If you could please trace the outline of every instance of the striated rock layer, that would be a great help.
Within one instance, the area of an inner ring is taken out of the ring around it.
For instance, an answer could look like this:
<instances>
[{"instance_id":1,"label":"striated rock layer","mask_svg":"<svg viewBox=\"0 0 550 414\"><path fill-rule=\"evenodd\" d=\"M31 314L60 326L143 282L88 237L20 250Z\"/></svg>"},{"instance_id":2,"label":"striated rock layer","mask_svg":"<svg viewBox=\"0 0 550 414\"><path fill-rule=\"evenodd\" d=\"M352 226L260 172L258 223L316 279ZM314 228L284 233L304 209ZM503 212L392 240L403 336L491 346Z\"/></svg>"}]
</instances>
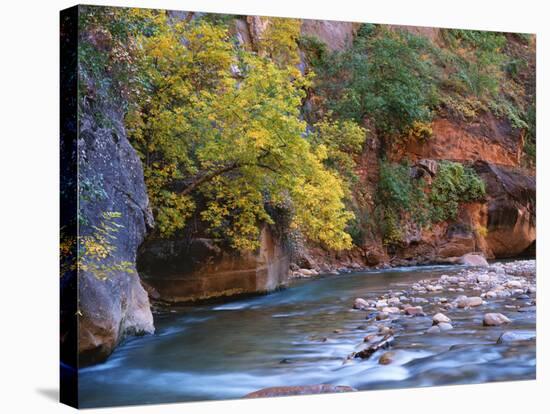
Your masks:
<instances>
[{"instance_id":1,"label":"striated rock layer","mask_svg":"<svg viewBox=\"0 0 550 414\"><path fill-rule=\"evenodd\" d=\"M157 239L149 240L142 246L138 260L139 273L155 292L156 299L168 302L183 302L270 291L274 290L287 282L289 271L290 255L282 240L267 226L263 226L260 236L260 248L254 253L242 254L226 251L215 245L213 240L205 238L162 240Z\"/></svg>"}]
</instances>

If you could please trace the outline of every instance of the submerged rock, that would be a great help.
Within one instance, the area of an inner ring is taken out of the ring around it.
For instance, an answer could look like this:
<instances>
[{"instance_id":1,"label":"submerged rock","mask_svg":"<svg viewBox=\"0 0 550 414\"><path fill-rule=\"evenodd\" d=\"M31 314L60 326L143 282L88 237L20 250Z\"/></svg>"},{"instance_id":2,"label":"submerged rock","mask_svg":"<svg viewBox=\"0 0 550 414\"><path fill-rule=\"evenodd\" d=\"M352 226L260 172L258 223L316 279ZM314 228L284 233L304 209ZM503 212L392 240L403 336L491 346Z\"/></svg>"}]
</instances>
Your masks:
<instances>
[{"instance_id":1,"label":"submerged rock","mask_svg":"<svg viewBox=\"0 0 550 414\"><path fill-rule=\"evenodd\" d=\"M498 339L496 344L500 344L508 342L523 341L532 339L536 337L536 333L534 332L519 332L507 331L503 333L502 333Z\"/></svg>"},{"instance_id":2,"label":"submerged rock","mask_svg":"<svg viewBox=\"0 0 550 414\"><path fill-rule=\"evenodd\" d=\"M265 388L245 395L244 398L262 398L284 396L318 394L329 393L336 393L356 391L356 389L348 386L324 384L318 384L314 385L294 386L282 386Z\"/></svg>"},{"instance_id":3,"label":"submerged rock","mask_svg":"<svg viewBox=\"0 0 550 414\"><path fill-rule=\"evenodd\" d=\"M452 330L453 328L453 327L450 323L442 322L437 325L438 327L441 331L445 331Z\"/></svg>"},{"instance_id":4,"label":"submerged rock","mask_svg":"<svg viewBox=\"0 0 550 414\"><path fill-rule=\"evenodd\" d=\"M394 362L396 353L392 351L387 351L389 352L385 352L379 359L379 364L384 365L388 365Z\"/></svg>"}]
</instances>

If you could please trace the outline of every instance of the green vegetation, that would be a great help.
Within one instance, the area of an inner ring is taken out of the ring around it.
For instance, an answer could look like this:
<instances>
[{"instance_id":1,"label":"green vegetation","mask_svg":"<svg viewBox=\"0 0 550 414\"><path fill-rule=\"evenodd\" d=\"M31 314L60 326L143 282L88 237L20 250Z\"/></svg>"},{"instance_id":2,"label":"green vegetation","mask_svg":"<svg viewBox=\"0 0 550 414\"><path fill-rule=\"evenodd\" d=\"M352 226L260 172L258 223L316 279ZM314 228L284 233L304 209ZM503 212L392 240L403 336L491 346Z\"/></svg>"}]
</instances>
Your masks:
<instances>
[{"instance_id":1,"label":"green vegetation","mask_svg":"<svg viewBox=\"0 0 550 414\"><path fill-rule=\"evenodd\" d=\"M477 175L474 170L459 163L447 161L441 161L439 165L438 171L432 184L429 199L431 207L431 217L433 221L441 221L456 218L458 211L459 202L469 202L479 200L483 198L485 194L485 188L484 183Z\"/></svg>"},{"instance_id":2,"label":"green vegetation","mask_svg":"<svg viewBox=\"0 0 550 414\"><path fill-rule=\"evenodd\" d=\"M339 170L349 167L349 159L341 152L356 144L364 134L361 128L346 122L332 126L328 120L320 124L313 143L306 138L306 124L300 118L300 109L309 80L296 70L298 22L286 19L273 19L264 33L258 54L240 49L233 42L226 27L201 20L168 24L166 14L150 12L149 16L128 14L125 19L137 19L145 29L133 34L131 56L137 81L133 83L131 102L126 119L128 133L144 164L145 178L160 237L169 237L184 228L189 219L195 215L208 225L208 233L238 250L253 250L258 246L259 222L274 223L267 210L289 205L293 213L289 228L298 229L311 240L333 250L351 247L351 237L344 231L353 214L343 204L348 188ZM349 135L351 139L336 144L334 133Z\"/></svg>"},{"instance_id":3,"label":"green vegetation","mask_svg":"<svg viewBox=\"0 0 550 414\"><path fill-rule=\"evenodd\" d=\"M422 178L415 178L411 173L411 167L407 164L398 164L382 161L380 165L380 177L377 196L378 218L384 243L389 246L398 245L403 239L402 223L407 219L421 226L446 220L453 220L457 216L459 203L481 200L485 194L485 188L483 182L472 168L456 162L442 161L438 164L438 171L430 185Z\"/></svg>"},{"instance_id":4,"label":"green vegetation","mask_svg":"<svg viewBox=\"0 0 550 414\"><path fill-rule=\"evenodd\" d=\"M363 25L351 49L334 55L330 59L318 57L320 52L313 53L310 48L310 61L315 64L319 75L316 85L317 91L325 98L327 107L335 112L337 116L354 120L361 124L366 117L371 120L378 133L389 139L399 139L409 134L410 130L419 129L432 120L432 108L436 102L434 79L437 74L436 68L425 55L430 47L426 39L406 33L391 31L379 26Z\"/></svg>"},{"instance_id":5,"label":"green vegetation","mask_svg":"<svg viewBox=\"0 0 550 414\"><path fill-rule=\"evenodd\" d=\"M507 120L524 138L525 164L534 166L536 136L535 127L534 76L528 52L532 39L528 36L512 38L502 33L444 29L437 42L394 28L365 24L358 29L351 49L332 53L318 38L300 35L300 20L270 17L263 33L248 46L239 46L233 35L233 16L214 15L176 21L161 11L88 7L81 17L82 38L79 49L81 102L93 101L95 93L123 105L128 136L143 161L145 179L156 222L156 237L173 237L199 219L209 234L221 243L241 251L257 249L260 223L277 225L282 216L286 227L329 249L341 250L363 242L369 224L382 234L386 246L396 246L403 240L405 222L422 226L456 217L459 203L480 200L484 195L483 183L471 168L455 162L439 162L439 171L431 181L413 176L410 164L385 162L387 152L409 141L430 141L433 118L441 115L467 124L488 115ZM383 145L379 150L380 177L375 194L366 194L365 185L359 182L359 170L366 171L370 166L358 165L371 136L380 137ZM297 70L304 54L305 74ZM102 195L90 186L88 193Z\"/></svg>"}]
</instances>

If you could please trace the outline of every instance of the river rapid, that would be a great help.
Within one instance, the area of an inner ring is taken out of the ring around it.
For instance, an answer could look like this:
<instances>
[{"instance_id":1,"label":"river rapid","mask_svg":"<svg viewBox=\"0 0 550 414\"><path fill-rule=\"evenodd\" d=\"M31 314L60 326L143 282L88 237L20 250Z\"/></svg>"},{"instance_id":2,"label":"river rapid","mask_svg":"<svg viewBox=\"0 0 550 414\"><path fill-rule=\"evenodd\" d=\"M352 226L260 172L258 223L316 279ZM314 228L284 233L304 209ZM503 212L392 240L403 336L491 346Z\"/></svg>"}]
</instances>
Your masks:
<instances>
[{"instance_id":1,"label":"river rapid","mask_svg":"<svg viewBox=\"0 0 550 414\"><path fill-rule=\"evenodd\" d=\"M495 381L534 379L536 374L536 285L534 260L491 264L488 268L466 268L458 266L436 266L395 269L326 276L292 281L288 288L267 295L233 301L227 303L175 308L155 313L156 335L126 340L105 363L79 370L80 405L90 407L238 398L265 387L322 384L344 385L363 390L477 383ZM366 359L356 357L364 350L374 346L384 338L391 337L391 347L377 350ZM500 325L487 326L487 313L500 313L510 320ZM438 312L450 319L450 327L432 321ZM365 299L357 304L356 298Z\"/></svg>"}]
</instances>

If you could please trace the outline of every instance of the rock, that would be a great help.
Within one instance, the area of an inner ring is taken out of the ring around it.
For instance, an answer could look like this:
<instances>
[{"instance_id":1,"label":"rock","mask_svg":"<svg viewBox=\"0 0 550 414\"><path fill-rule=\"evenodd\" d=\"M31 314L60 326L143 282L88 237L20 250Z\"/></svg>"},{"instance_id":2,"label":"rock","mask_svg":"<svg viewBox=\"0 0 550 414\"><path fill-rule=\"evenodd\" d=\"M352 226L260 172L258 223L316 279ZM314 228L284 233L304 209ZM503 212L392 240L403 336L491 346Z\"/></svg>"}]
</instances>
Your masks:
<instances>
[{"instance_id":1,"label":"rock","mask_svg":"<svg viewBox=\"0 0 550 414\"><path fill-rule=\"evenodd\" d=\"M301 34L306 35L313 36L318 39L326 45L329 51L340 51L350 47L353 41L354 31L354 23L325 20L317 20L303 19L301 27Z\"/></svg>"},{"instance_id":2,"label":"rock","mask_svg":"<svg viewBox=\"0 0 550 414\"><path fill-rule=\"evenodd\" d=\"M388 365L394 362L395 357L396 353L392 351L387 351L389 352L385 352L379 359L379 364L384 365Z\"/></svg>"},{"instance_id":3,"label":"rock","mask_svg":"<svg viewBox=\"0 0 550 414\"><path fill-rule=\"evenodd\" d=\"M354 358L368 359L377 351L381 349L385 349L389 347L393 343L394 339L391 333L387 333L380 341L374 343L366 348L356 353L352 354Z\"/></svg>"},{"instance_id":4,"label":"rock","mask_svg":"<svg viewBox=\"0 0 550 414\"><path fill-rule=\"evenodd\" d=\"M387 300L388 304L392 306L397 305L400 303L400 299L397 297L392 297Z\"/></svg>"},{"instance_id":5,"label":"rock","mask_svg":"<svg viewBox=\"0 0 550 414\"><path fill-rule=\"evenodd\" d=\"M386 300L378 300L375 305L378 308L383 308L387 306L388 306L388 304Z\"/></svg>"},{"instance_id":6,"label":"rock","mask_svg":"<svg viewBox=\"0 0 550 414\"><path fill-rule=\"evenodd\" d=\"M390 314L393 314L400 313L400 309L396 307L386 307L382 309L382 312Z\"/></svg>"},{"instance_id":7,"label":"rock","mask_svg":"<svg viewBox=\"0 0 550 414\"><path fill-rule=\"evenodd\" d=\"M481 274L477 276L477 282L480 283L485 283L489 281L490 279L489 275L485 274Z\"/></svg>"},{"instance_id":8,"label":"rock","mask_svg":"<svg viewBox=\"0 0 550 414\"><path fill-rule=\"evenodd\" d=\"M489 299L493 299L497 297L497 295L494 291L490 291L485 294L485 297Z\"/></svg>"},{"instance_id":9,"label":"rock","mask_svg":"<svg viewBox=\"0 0 550 414\"><path fill-rule=\"evenodd\" d=\"M506 283L506 287L511 288L520 288L522 287L522 283L518 281L512 280L513 281L509 281Z\"/></svg>"},{"instance_id":10,"label":"rock","mask_svg":"<svg viewBox=\"0 0 550 414\"><path fill-rule=\"evenodd\" d=\"M487 201L486 216L488 234L485 238L487 252L496 258L503 257L511 257L527 253L536 243L536 180L534 175L530 175L520 168L488 163L483 161L478 161L472 166L485 183Z\"/></svg>"},{"instance_id":11,"label":"rock","mask_svg":"<svg viewBox=\"0 0 550 414\"><path fill-rule=\"evenodd\" d=\"M384 320L389 318L389 313L385 312L379 312L376 316L376 320Z\"/></svg>"},{"instance_id":12,"label":"rock","mask_svg":"<svg viewBox=\"0 0 550 414\"><path fill-rule=\"evenodd\" d=\"M512 342L530 340L536 337L536 333L534 332L521 332L507 331L503 333L502 333L498 339L496 344L500 344L508 342Z\"/></svg>"},{"instance_id":13,"label":"rock","mask_svg":"<svg viewBox=\"0 0 550 414\"><path fill-rule=\"evenodd\" d=\"M368 302L365 299L361 298L356 298L354 301L353 307L354 309L363 310L368 309L370 306Z\"/></svg>"},{"instance_id":14,"label":"rock","mask_svg":"<svg viewBox=\"0 0 550 414\"><path fill-rule=\"evenodd\" d=\"M451 321L451 319L445 315L441 313L438 313L434 315L432 319L433 323L433 325L436 325L440 323L450 323Z\"/></svg>"},{"instance_id":15,"label":"rock","mask_svg":"<svg viewBox=\"0 0 550 414\"><path fill-rule=\"evenodd\" d=\"M405 309L405 314L415 316L422 316L424 315L423 308L420 306L410 306L406 308Z\"/></svg>"},{"instance_id":16,"label":"rock","mask_svg":"<svg viewBox=\"0 0 550 414\"><path fill-rule=\"evenodd\" d=\"M460 258L459 263L468 266L484 267L488 266L488 263L484 256L477 254L476 254L469 253L464 255Z\"/></svg>"},{"instance_id":17,"label":"rock","mask_svg":"<svg viewBox=\"0 0 550 414\"><path fill-rule=\"evenodd\" d=\"M475 307L479 306L483 304L483 301L481 297L472 297L460 296L456 299L456 303L458 308Z\"/></svg>"},{"instance_id":18,"label":"rock","mask_svg":"<svg viewBox=\"0 0 550 414\"><path fill-rule=\"evenodd\" d=\"M248 394L243 398L262 398L282 396L303 395L331 393L336 393L356 391L353 387L339 385L338 386L327 384L319 384L318 385L290 386L269 387Z\"/></svg>"},{"instance_id":19,"label":"rock","mask_svg":"<svg viewBox=\"0 0 550 414\"><path fill-rule=\"evenodd\" d=\"M453 327L450 323L442 322L437 325L441 331L445 331L453 329Z\"/></svg>"},{"instance_id":20,"label":"rock","mask_svg":"<svg viewBox=\"0 0 550 414\"><path fill-rule=\"evenodd\" d=\"M96 99L83 101L79 117L78 156L78 176L80 184L78 202L79 234L83 236L93 235L105 224L111 228L117 225L121 226L115 234L110 233L108 237L113 251L100 264L78 272L69 272L62 276L62 296L70 294L63 291L64 287L72 287L71 298L79 297L79 315L77 332L78 348L80 366L101 362L107 358L118 344L127 336L149 334L155 332L148 294L141 284L136 267L136 254L148 231L154 224L143 176L142 165L138 155L128 140L124 126L124 113L122 108L100 95L101 91L93 91L97 94ZM61 328L62 338L71 337L71 333L67 336L67 329L75 329L63 324ZM69 316L62 307L62 321L74 318L75 310ZM115 212L121 217L106 218L105 214ZM108 125L103 125L99 119L109 119ZM61 225L71 225L63 221L68 217L62 217ZM113 270L101 273L100 268ZM65 282L74 279L74 284Z\"/></svg>"},{"instance_id":21,"label":"rock","mask_svg":"<svg viewBox=\"0 0 550 414\"><path fill-rule=\"evenodd\" d=\"M303 269L299 269L298 272L305 276L314 276L318 275L318 272L316 270L312 269L308 269L302 268Z\"/></svg>"},{"instance_id":22,"label":"rock","mask_svg":"<svg viewBox=\"0 0 550 414\"><path fill-rule=\"evenodd\" d=\"M484 315L483 321L483 325L486 326L499 326L503 324L506 324L511 322L511 320L504 315L499 313L488 313Z\"/></svg>"},{"instance_id":23,"label":"rock","mask_svg":"<svg viewBox=\"0 0 550 414\"><path fill-rule=\"evenodd\" d=\"M431 334L437 333L440 333L441 331L440 327L437 325L433 325L425 332Z\"/></svg>"}]
</instances>

